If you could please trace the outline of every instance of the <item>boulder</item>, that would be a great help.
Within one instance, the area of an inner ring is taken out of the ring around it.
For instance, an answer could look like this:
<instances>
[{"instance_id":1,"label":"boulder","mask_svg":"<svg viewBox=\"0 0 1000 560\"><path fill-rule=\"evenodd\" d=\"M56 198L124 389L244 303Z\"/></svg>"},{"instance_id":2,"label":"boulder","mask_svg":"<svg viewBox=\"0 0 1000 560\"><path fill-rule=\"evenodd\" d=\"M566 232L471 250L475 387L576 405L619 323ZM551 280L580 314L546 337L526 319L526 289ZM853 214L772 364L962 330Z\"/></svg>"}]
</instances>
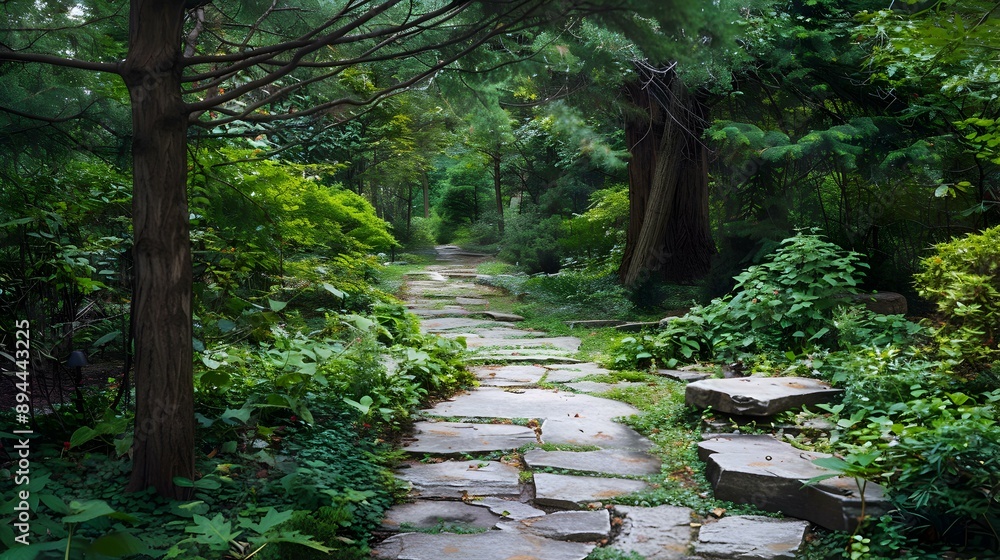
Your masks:
<instances>
[{"instance_id":1,"label":"boulder","mask_svg":"<svg viewBox=\"0 0 1000 560\"><path fill-rule=\"evenodd\" d=\"M891 510L882 487L874 483L839 476L808 485L803 483L817 476L835 474L835 472L813 464L812 460L830 455L799 450L789 444L762 436L741 436L737 435L710 439L699 444L699 455L707 458L706 476L713 487L716 498L737 503L750 503L765 511L778 512L810 521L830 530L851 532L857 527L863 510L869 516L876 517Z\"/></svg>"},{"instance_id":2,"label":"boulder","mask_svg":"<svg viewBox=\"0 0 1000 560\"><path fill-rule=\"evenodd\" d=\"M686 386L685 397L686 404L702 408L710 408L723 413L753 416L770 416L789 410L799 409L803 406L829 402L832 398L841 393L840 389L834 389L824 382L809 378L795 377L747 377L727 379L706 379L690 383Z\"/></svg>"},{"instance_id":3,"label":"boulder","mask_svg":"<svg viewBox=\"0 0 1000 560\"><path fill-rule=\"evenodd\" d=\"M861 294L851 294L847 296L852 301L856 303L862 303L872 312L885 315L905 315L908 310L908 306L906 298L901 294L893 292L877 292L879 293Z\"/></svg>"}]
</instances>

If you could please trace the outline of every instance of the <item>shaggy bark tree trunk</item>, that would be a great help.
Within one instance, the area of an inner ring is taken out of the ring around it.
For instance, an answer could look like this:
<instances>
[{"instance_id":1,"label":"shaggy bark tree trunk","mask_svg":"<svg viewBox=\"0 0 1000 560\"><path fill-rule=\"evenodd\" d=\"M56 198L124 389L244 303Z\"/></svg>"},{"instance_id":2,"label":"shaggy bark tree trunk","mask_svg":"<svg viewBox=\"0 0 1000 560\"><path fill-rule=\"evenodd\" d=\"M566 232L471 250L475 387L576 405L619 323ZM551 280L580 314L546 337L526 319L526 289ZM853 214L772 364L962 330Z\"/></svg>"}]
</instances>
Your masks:
<instances>
[{"instance_id":1,"label":"shaggy bark tree trunk","mask_svg":"<svg viewBox=\"0 0 1000 560\"><path fill-rule=\"evenodd\" d=\"M498 149L497 154L493 156L493 175L495 200L498 216L498 231L501 236L504 232L504 209L502 193L501 176L501 156Z\"/></svg>"},{"instance_id":2,"label":"shaggy bark tree trunk","mask_svg":"<svg viewBox=\"0 0 1000 560\"><path fill-rule=\"evenodd\" d=\"M625 125L626 139L632 156L628 169L630 192L630 220L627 232L625 253L619 271L620 281L629 286L640 284L654 276L670 281L690 283L708 272L715 249L710 235L708 209L707 149L701 139L705 126L707 111L703 103L689 92L673 72L645 74L640 82L626 85L626 94L643 115L628 118Z\"/></svg>"},{"instance_id":3,"label":"shaggy bark tree trunk","mask_svg":"<svg viewBox=\"0 0 1000 560\"><path fill-rule=\"evenodd\" d=\"M181 36L185 1L181 0L131 0L129 52L121 70L132 102L133 134L133 200L135 291L134 313L136 412L133 469L128 491L140 491L152 486L163 496L187 500L190 492L173 484L174 477L194 478L194 422L192 357L192 279L186 182L186 140L188 115L181 97Z\"/></svg>"}]
</instances>

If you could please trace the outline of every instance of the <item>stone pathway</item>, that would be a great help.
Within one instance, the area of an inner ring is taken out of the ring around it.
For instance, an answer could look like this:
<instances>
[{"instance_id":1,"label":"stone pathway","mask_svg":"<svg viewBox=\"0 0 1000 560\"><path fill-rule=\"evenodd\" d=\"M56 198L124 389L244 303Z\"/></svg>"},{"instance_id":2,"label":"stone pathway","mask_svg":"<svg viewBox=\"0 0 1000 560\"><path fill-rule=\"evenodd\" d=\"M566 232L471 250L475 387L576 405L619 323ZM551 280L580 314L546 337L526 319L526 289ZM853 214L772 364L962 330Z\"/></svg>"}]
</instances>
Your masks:
<instances>
[{"instance_id":1,"label":"stone pathway","mask_svg":"<svg viewBox=\"0 0 1000 560\"><path fill-rule=\"evenodd\" d=\"M468 360L482 386L423 411L426 421L418 422L404 449L412 458L396 474L410 484L410 502L392 507L382 525L388 537L374 547L374 558L405 560L584 560L597 545L637 553L648 560L731 558L793 558L809 529L808 521L747 516L705 520L687 508L669 506L649 507L609 505L608 500L649 488L644 477L661 472L660 460L649 452L652 442L617 420L639 411L623 403L598 396L614 386L580 379L607 370L572 358L581 344L577 337L553 337L518 327L519 316L489 310L497 291L476 283L475 265L487 258L452 246L437 247L439 263L407 276L402 292L412 312L422 318L422 330L448 337L465 337L470 351ZM718 396L711 386L694 397L716 406L724 401L737 403L740 411L773 410L768 405L740 397ZM709 442L700 450L706 460L726 456L733 438ZM703 383L697 373L663 370L661 375ZM763 446L769 461L782 455ZM536 446L522 455L513 452L531 444Z\"/></svg>"}]
</instances>

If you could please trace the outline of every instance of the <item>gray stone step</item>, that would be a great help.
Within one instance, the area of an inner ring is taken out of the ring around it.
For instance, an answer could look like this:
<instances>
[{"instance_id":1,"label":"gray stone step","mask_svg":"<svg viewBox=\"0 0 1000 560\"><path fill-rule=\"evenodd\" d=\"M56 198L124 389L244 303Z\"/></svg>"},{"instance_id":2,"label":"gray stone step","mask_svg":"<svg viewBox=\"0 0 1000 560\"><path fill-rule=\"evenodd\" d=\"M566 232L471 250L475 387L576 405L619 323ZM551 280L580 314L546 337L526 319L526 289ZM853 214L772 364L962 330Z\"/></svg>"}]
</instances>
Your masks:
<instances>
[{"instance_id":1,"label":"gray stone step","mask_svg":"<svg viewBox=\"0 0 1000 560\"><path fill-rule=\"evenodd\" d=\"M410 483L412 496L424 498L435 498L458 499L474 496L516 497L520 496L519 469L499 462L489 461L447 461L442 463L416 464L396 471L397 477Z\"/></svg>"},{"instance_id":2,"label":"gray stone step","mask_svg":"<svg viewBox=\"0 0 1000 560\"><path fill-rule=\"evenodd\" d=\"M490 531L477 534L439 534L407 533L391 536L373 549L373 557L383 559L416 560L584 560L596 546L592 544L560 541L512 531Z\"/></svg>"},{"instance_id":3,"label":"gray stone step","mask_svg":"<svg viewBox=\"0 0 1000 560\"><path fill-rule=\"evenodd\" d=\"M583 446L595 446L605 449L621 449L643 451L647 451L653 446L650 441L630 427L606 418L580 417L575 417L548 418L542 425L542 438L544 443Z\"/></svg>"},{"instance_id":4,"label":"gray stone step","mask_svg":"<svg viewBox=\"0 0 1000 560\"><path fill-rule=\"evenodd\" d=\"M499 387L508 386L527 386L537 384L547 372L545 368L535 365L510 365L494 366L478 366L470 368L482 385Z\"/></svg>"},{"instance_id":5,"label":"gray stone step","mask_svg":"<svg viewBox=\"0 0 1000 560\"><path fill-rule=\"evenodd\" d=\"M382 522L382 530L395 532L419 529L435 529L453 531L457 529L464 531L493 529L503 518L485 508L467 504L461 501L437 500L420 500L411 503L397 504L388 510Z\"/></svg>"},{"instance_id":6,"label":"gray stone step","mask_svg":"<svg viewBox=\"0 0 1000 560\"><path fill-rule=\"evenodd\" d=\"M487 299L470 297L456 297L455 300L458 305L489 305L489 301Z\"/></svg>"},{"instance_id":7,"label":"gray stone step","mask_svg":"<svg viewBox=\"0 0 1000 560\"><path fill-rule=\"evenodd\" d=\"M892 509L881 486L847 477L835 477L810 485L803 484L814 477L835 473L812 463L813 459L830 456L825 454L802 451L784 442L767 442L765 436L726 436L699 443L699 455L707 454L706 476L713 487L716 498L737 503L750 503L765 511L778 512L809 521L828 529L838 531L853 531L858 525L863 506L867 515L877 517Z\"/></svg>"},{"instance_id":8,"label":"gray stone step","mask_svg":"<svg viewBox=\"0 0 1000 560\"><path fill-rule=\"evenodd\" d=\"M566 383L565 386L578 392L595 394L604 393L614 389L618 389L646 385L646 383L634 382L627 382L609 383L589 381L577 381L579 382Z\"/></svg>"},{"instance_id":9,"label":"gray stone step","mask_svg":"<svg viewBox=\"0 0 1000 560\"><path fill-rule=\"evenodd\" d=\"M524 320L524 317L515 314L491 311L485 311L480 313L494 320L504 322L519 322Z\"/></svg>"},{"instance_id":10,"label":"gray stone step","mask_svg":"<svg viewBox=\"0 0 1000 560\"><path fill-rule=\"evenodd\" d=\"M698 381L712 377L712 374L703 372L667 369L658 369L656 373L658 375L670 378L679 381L688 383Z\"/></svg>"},{"instance_id":11,"label":"gray stone step","mask_svg":"<svg viewBox=\"0 0 1000 560\"><path fill-rule=\"evenodd\" d=\"M534 473L535 496L534 500L535 504L571 510L584 508L589 504L605 502L614 498L648 489L648 483L638 480L553 474L549 473Z\"/></svg>"},{"instance_id":12,"label":"gray stone step","mask_svg":"<svg viewBox=\"0 0 1000 560\"><path fill-rule=\"evenodd\" d=\"M597 319L599 320L588 320L566 321L565 324L571 328L593 328L612 327L624 324L627 322L619 320Z\"/></svg>"},{"instance_id":13,"label":"gray stone step","mask_svg":"<svg viewBox=\"0 0 1000 560\"><path fill-rule=\"evenodd\" d=\"M537 441L535 433L531 428L509 424L482 424L443 422L417 422L414 427L414 440L403 448L410 454L455 455L512 450Z\"/></svg>"},{"instance_id":14,"label":"gray stone step","mask_svg":"<svg viewBox=\"0 0 1000 560\"><path fill-rule=\"evenodd\" d=\"M580 418L609 420L616 417L634 415L639 411L631 406L617 401L586 395L543 389L525 389L507 390L489 387L482 387L472 392L457 396L450 400L439 403L431 409L423 411L428 415L453 417L524 418L550 419L555 418Z\"/></svg>"},{"instance_id":15,"label":"gray stone step","mask_svg":"<svg viewBox=\"0 0 1000 560\"><path fill-rule=\"evenodd\" d=\"M583 542L596 542L609 537L611 532L610 513L605 509L594 511L563 511L541 516L512 521L505 521L498 524L501 530L527 533L543 537L562 541Z\"/></svg>"},{"instance_id":16,"label":"gray stone step","mask_svg":"<svg viewBox=\"0 0 1000 560\"><path fill-rule=\"evenodd\" d=\"M708 408L725 413L752 416L770 416L789 410L800 409L804 404L809 406L828 402L842 392L819 380L799 377L746 377L726 379L706 379L690 383L686 386L685 399L686 404L702 408Z\"/></svg>"},{"instance_id":17,"label":"gray stone step","mask_svg":"<svg viewBox=\"0 0 1000 560\"><path fill-rule=\"evenodd\" d=\"M590 375L599 375L610 374L611 371L596 364L587 362L588 363L564 364L552 364L544 366L550 371L545 380L554 383L563 383L575 381Z\"/></svg>"},{"instance_id":18,"label":"gray stone step","mask_svg":"<svg viewBox=\"0 0 1000 560\"><path fill-rule=\"evenodd\" d=\"M450 330L478 328L493 328L499 326L499 323L493 321L463 317L442 317L421 321L420 327L422 332L433 333L442 333Z\"/></svg>"},{"instance_id":19,"label":"gray stone step","mask_svg":"<svg viewBox=\"0 0 1000 560\"><path fill-rule=\"evenodd\" d=\"M693 538L692 522L695 521L694 511L688 508L665 505L654 507L644 507L615 505L614 512L623 517L620 533L609 547L626 552L636 552L647 560L678 560L686 557Z\"/></svg>"},{"instance_id":20,"label":"gray stone step","mask_svg":"<svg viewBox=\"0 0 1000 560\"><path fill-rule=\"evenodd\" d=\"M731 516L711 523L707 523L701 527L694 549L695 554L703 558L754 560L791 559L795 558L803 545L810 526L809 522L797 519L781 519L759 516Z\"/></svg>"},{"instance_id":21,"label":"gray stone step","mask_svg":"<svg viewBox=\"0 0 1000 560\"><path fill-rule=\"evenodd\" d=\"M493 513L506 519L517 520L545 515L545 511L541 510L522 502L516 500L493 497L477 497L466 502L470 505L486 508Z\"/></svg>"},{"instance_id":22,"label":"gray stone step","mask_svg":"<svg viewBox=\"0 0 1000 560\"><path fill-rule=\"evenodd\" d=\"M532 449L524 454L523 458L529 468L536 469L545 467L615 475L630 476L650 475L660 473L661 463L659 459L645 452L615 449L604 449L597 451L584 451L580 452L566 451L547 451L540 449Z\"/></svg>"}]
</instances>

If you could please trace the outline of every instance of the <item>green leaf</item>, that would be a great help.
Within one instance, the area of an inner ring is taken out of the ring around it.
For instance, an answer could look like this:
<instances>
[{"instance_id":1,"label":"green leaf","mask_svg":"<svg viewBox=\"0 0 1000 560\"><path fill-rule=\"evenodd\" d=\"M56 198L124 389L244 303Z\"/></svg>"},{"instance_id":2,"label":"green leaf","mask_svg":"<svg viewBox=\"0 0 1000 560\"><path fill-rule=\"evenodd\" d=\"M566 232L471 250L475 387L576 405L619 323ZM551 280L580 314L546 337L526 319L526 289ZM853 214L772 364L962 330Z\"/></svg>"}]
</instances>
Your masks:
<instances>
[{"instance_id":1,"label":"green leaf","mask_svg":"<svg viewBox=\"0 0 1000 560\"><path fill-rule=\"evenodd\" d=\"M69 503L69 508L73 513L62 518L63 523L81 523L95 519L99 517L108 516L117 512L103 500L85 500L83 501L73 501Z\"/></svg>"},{"instance_id":2,"label":"green leaf","mask_svg":"<svg viewBox=\"0 0 1000 560\"><path fill-rule=\"evenodd\" d=\"M221 332L226 333L230 332L235 329L236 323L228 319L221 319L217 322L217 326Z\"/></svg>"},{"instance_id":3,"label":"green leaf","mask_svg":"<svg viewBox=\"0 0 1000 560\"><path fill-rule=\"evenodd\" d=\"M100 347L117 338L118 338L121 333L120 329L106 334L93 343L91 347Z\"/></svg>"},{"instance_id":4,"label":"green leaf","mask_svg":"<svg viewBox=\"0 0 1000 560\"><path fill-rule=\"evenodd\" d=\"M328 283L323 283L322 286L324 289L340 299L344 299L345 293Z\"/></svg>"},{"instance_id":5,"label":"green leaf","mask_svg":"<svg viewBox=\"0 0 1000 560\"><path fill-rule=\"evenodd\" d=\"M86 443L101 435L101 432L87 426L83 426L74 431L70 438L70 443L71 447L77 447Z\"/></svg>"},{"instance_id":6,"label":"green leaf","mask_svg":"<svg viewBox=\"0 0 1000 560\"><path fill-rule=\"evenodd\" d=\"M246 522L241 524L247 528L253 530L259 534L262 535L281 524L289 520L293 515L293 511L289 510L278 512L272 507L267 510L265 515L258 523Z\"/></svg>"},{"instance_id":7,"label":"green leaf","mask_svg":"<svg viewBox=\"0 0 1000 560\"><path fill-rule=\"evenodd\" d=\"M226 420L235 419L240 421L241 423L246 424L249 420L252 410L246 407L239 409L226 409L220 417L221 420Z\"/></svg>"},{"instance_id":8,"label":"green leaf","mask_svg":"<svg viewBox=\"0 0 1000 560\"><path fill-rule=\"evenodd\" d=\"M268 298L268 301L270 309L275 312L278 312L282 310L287 306L287 302L278 301Z\"/></svg>"},{"instance_id":9,"label":"green leaf","mask_svg":"<svg viewBox=\"0 0 1000 560\"><path fill-rule=\"evenodd\" d=\"M212 370L218 369L223 364L211 358L206 355L202 355L201 360L205 366Z\"/></svg>"},{"instance_id":10,"label":"green leaf","mask_svg":"<svg viewBox=\"0 0 1000 560\"><path fill-rule=\"evenodd\" d=\"M116 532L107 534L96 539L87 547L88 552L110 557L117 558L144 553L148 550L147 546L138 538L128 533L122 532Z\"/></svg>"},{"instance_id":11,"label":"green leaf","mask_svg":"<svg viewBox=\"0 0 1000 560\"><path fill-rule=\"evenodd\" d=\"M812 463L817 466L829 469L843 473L847 472L853 467L849 463L837 457L823 457L812 460Z\"/></svg>"}]
</instances>

